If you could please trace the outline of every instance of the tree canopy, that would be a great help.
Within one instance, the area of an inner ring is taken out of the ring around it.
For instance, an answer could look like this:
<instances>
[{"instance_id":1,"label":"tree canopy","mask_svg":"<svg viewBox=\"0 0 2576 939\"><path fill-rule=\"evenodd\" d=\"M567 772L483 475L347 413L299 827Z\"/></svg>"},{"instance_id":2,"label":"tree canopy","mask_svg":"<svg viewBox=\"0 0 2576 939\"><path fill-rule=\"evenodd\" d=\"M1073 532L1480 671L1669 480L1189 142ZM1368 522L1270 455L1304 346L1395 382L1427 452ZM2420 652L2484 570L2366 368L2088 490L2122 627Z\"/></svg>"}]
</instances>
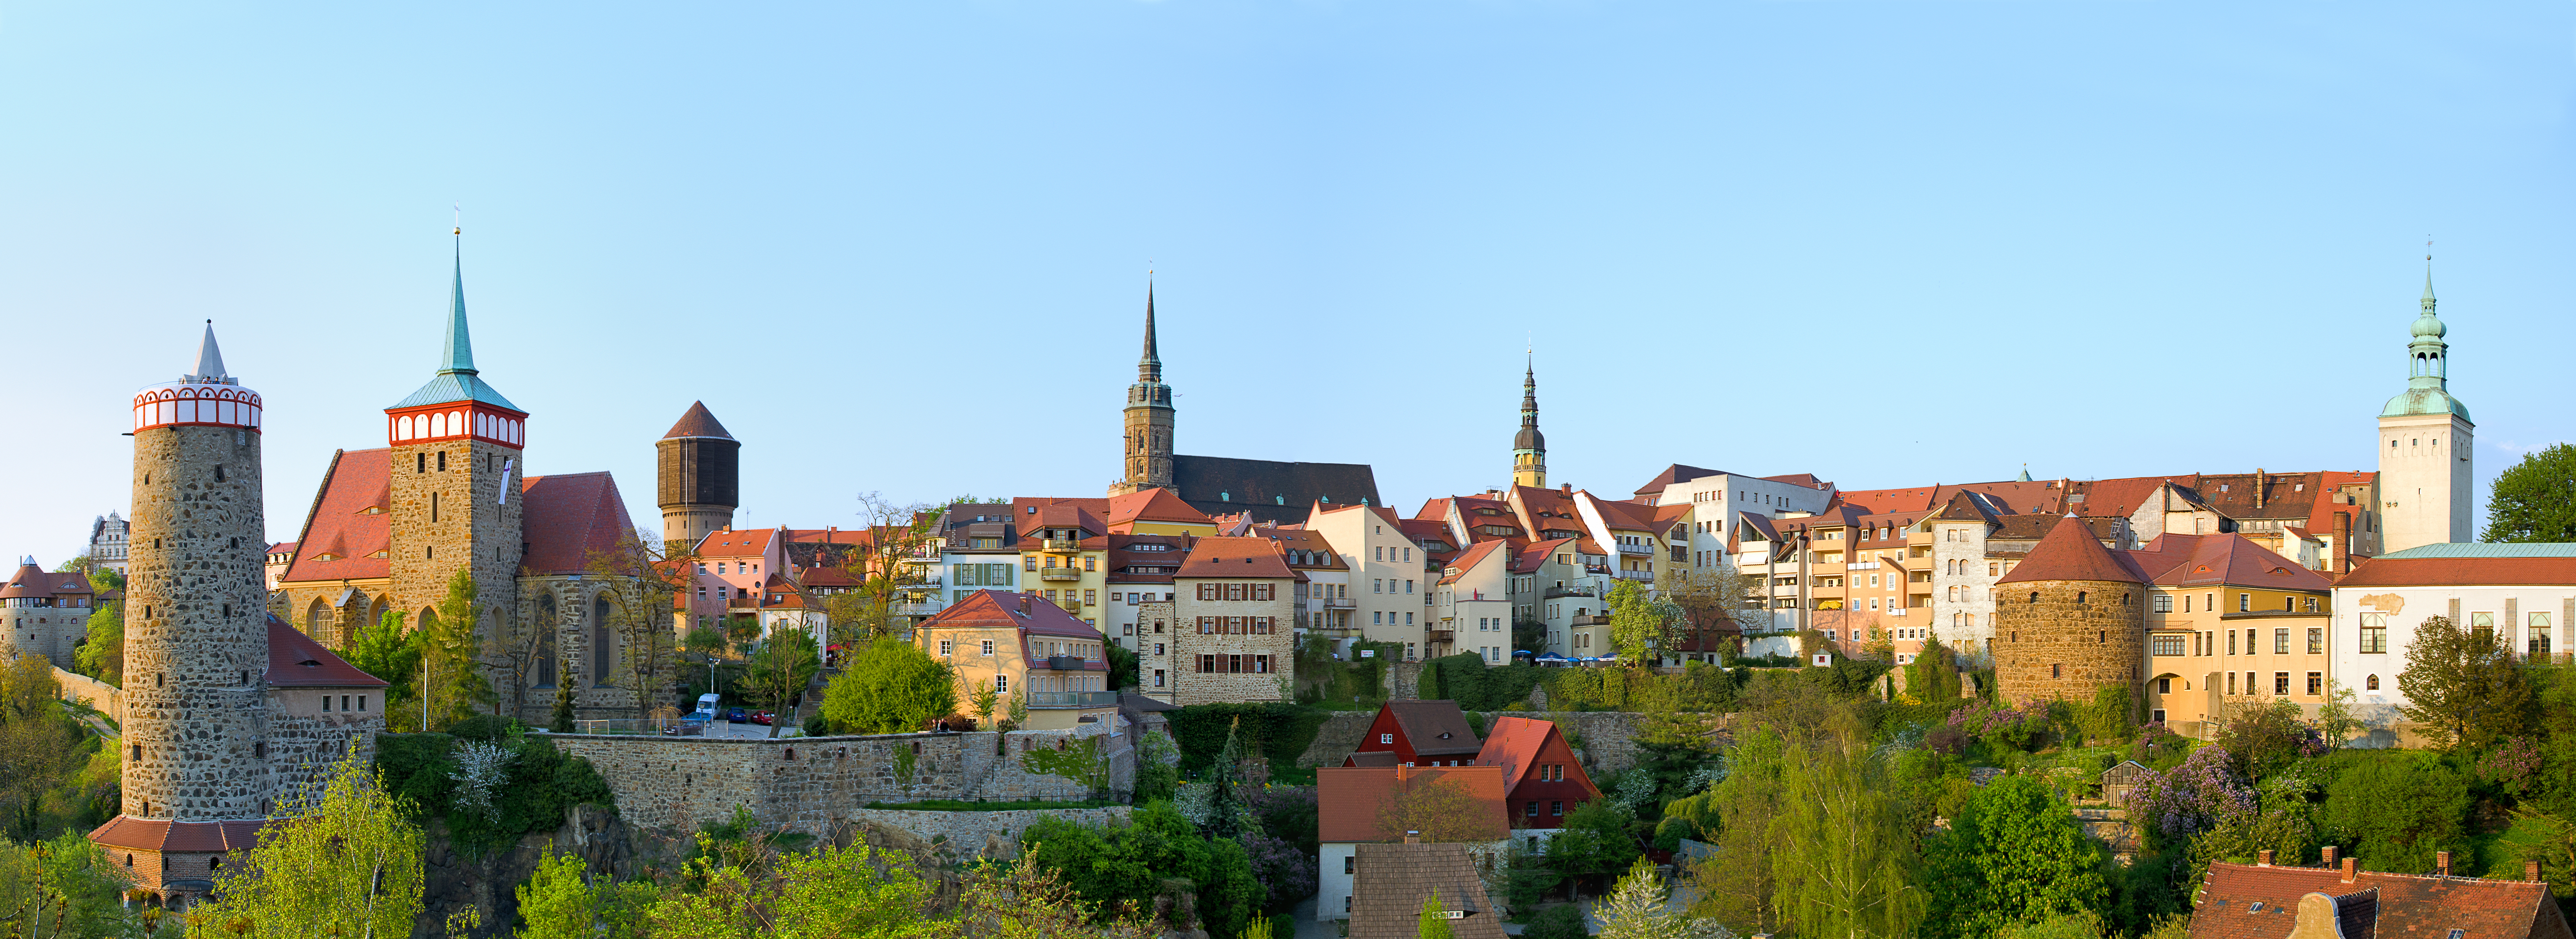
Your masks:
<instances>
[{"instance_id":1,"label":"tree canopy","mask_svg":"<svg viewBox=\"0 0 2576 939\"><path fill-rule=\"evenodd\" d=\"M920 729L929 722L955 712L957 705L956 683L951 669L914 645L892 637L878 638L856 656L848 669L830 682L823 704L823 713L837 731L864 733L899 733Z\"/></svg>"},{"instance_id":2,"label":"tree canopy","mask_svg":"<svg viewBox=\"0 0 2576 939\"><path fill-rule=\"evenodd\" d=\"M2490 490L2488 523L2478 538L2487 542L2576 542L2576 445L2560 443L2528 453L2494 480Z\"/></svg>"}]
</instances>

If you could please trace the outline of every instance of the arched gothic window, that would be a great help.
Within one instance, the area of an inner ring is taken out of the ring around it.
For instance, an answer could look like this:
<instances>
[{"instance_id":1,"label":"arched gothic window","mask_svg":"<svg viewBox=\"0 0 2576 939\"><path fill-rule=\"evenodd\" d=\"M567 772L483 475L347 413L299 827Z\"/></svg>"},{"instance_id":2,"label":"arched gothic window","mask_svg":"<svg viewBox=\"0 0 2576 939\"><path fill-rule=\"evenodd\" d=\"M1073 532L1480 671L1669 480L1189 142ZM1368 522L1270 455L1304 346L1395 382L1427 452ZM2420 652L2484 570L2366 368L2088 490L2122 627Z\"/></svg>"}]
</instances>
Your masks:
<instances>
[{"instance_id":1,"label":"arched gothic window","mask_svg":"<svg viewBox=\"0 0 2576 939\"><path fill-rule=\"evenodd\" d=\"M610 625L612 606L607 596L603 594L595 598L593 610L593 647L591 653L593 685L603 687L610 684L610 672L614 664Z\"/></svg>"}]
</instances>

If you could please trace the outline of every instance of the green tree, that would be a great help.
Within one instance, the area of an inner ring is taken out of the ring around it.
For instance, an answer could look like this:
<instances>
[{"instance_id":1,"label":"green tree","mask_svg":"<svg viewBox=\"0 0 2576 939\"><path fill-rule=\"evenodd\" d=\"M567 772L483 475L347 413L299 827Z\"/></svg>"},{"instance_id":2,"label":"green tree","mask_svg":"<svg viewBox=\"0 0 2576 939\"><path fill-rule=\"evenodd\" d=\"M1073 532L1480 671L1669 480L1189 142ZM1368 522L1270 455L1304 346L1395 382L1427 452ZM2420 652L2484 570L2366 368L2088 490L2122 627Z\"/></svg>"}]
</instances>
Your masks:
<instances>
[{"instance_id":1,"label":"green tree","mask_svg":"<svg viewBox=\"0 0 2576 939\"><path fill-rule=\"evenodd\" d=\"M1595 907L1594 915L1602 921L1601 939L1726 939L1730 934L1713 920L1696 918L1687 913L1669 909L1667 892L1651 861L1640 857Z\"/></svg>"},{"instance_id":2,"label":"green tree","mask_svg":"<svg viewBox=\"0 0 2576 939\"><path fill-rule=\"evenodd\" d=\"M1630 666L1644 665L1675 646L1687 618L1682 609L1669 599L1653 596L1635 581L1622 579L1614 584L1605 602L1610 618L1610 641L1615 652Z\"/></svg>"},{"instance_id":3,"label":"green tree","mask_svg":"<svg viewBox=\"0 0 2576 939\"><path fill-rule=\"evenodd\" d=\"M1566 816L1563 826L1550 836L1546 859L1550 868L1574 883L1574 889L1580 890L1584 878L1595 878L1624 870L1643 853L1634 832L1635 815L1608 799L1595 799L1578 805Z\"/></svg>"},{"instance_id":4,"label":"green tree","mask_svg":"<svg viewBox=\"0 0 2576 939\"><path fill-rule=\"evenodd\" d=\"M684 863L683 879L701 885L699 890L671 890L654 903L644 919L655 939L895 939L938 939L952 934L928 913L933 890L899 855L880 855L864 844L844 848L827 845L806 853L774 854L763 841L745 852L724 850L702 832L698 856Z\"/></svg>"},{"instance_id":5,"label":"green tree","mask_svg":"<svg viewBox=\"0 0 2576 939\"><path fill-rule=\"evenodd\" d=\"M353 748L321 779L305 787L280 808L277 817L296 819L295 823L268 827L219 885L216 895L188 911L189 932L257 939L305 939L317 936L409 936L421 911L424 876L422 831L408 819L416 815L410 803L389 793Z\"/></svg>"},{"instance_id":6,"label":"green tree","mask_svg":"<svg viewBox=\"0 0 2576 939\"><path fill-rule=\"evenodd\" d=\"M2510 651L2491 629L2465 629L2445 616L2432 616L2422 622L2406 650L2406 666L2396 679L2410 702L2397 707L2402 714L2420 725L2420 732L2438 748L2462 747L2483 748L2499 739L2520 734L2533 699L2532 691Z\"/></svg>"},{"instance_id":7,"label":"green tree","mask_svg":"<svg viewBox=\"0 0 2576 939\"><path fill-rule=\"evenodd\" d=\"M1462 780L1445 775L1435 777L1427 771L1410 774L1383 797L1376 816L1376 831L1382 840L1399 841L1411 834L1424 843L1459 843L1492 841L1495 836L1491 818L1477 811L1481 805Z\"/></svg>"},{"instance_id":8,"label":"green tree","mask_svg":"<svg viewBox=\"0 0 2576 939\"><path fill-rule=\"evenodd\" d=\"M979 678L973 681L965 697L968 708L972 710L979 722L979 729L992 729L994 716L998 705L998 696L989 679Z\"/></svg>"},{"instance_id":9,"label":"green tree","mask_svg":"<svg viewBox=\"0 0 2576 939\"><path fill-rule=\"evenodd\" d=\"M1138 687L1140 660L1137 654L1120 643L1113 641L1105 644L1107 657L1110 665L1108 686L1112 691Z\"/></svg>"},{"instance_id":10,"label":"green tree","mask_svg":"<svg viewBox=\"0 0 2576 939\"><path fill-rule=\"evenodd\" d=\"M83 832L67 831L50 841L29 843L0 840L0 919L11 920L10 935L49 939L71 937L105 939L144 935L142 912L126 908L121 897L129 882L102 848L87 840Z\"/></svg>"},{"instance_id":11,"label":"green tree","mask_svg":"<svg viewBox=\"0 0 2576 939\"><path fill-rule=\"evenodd\" d=\"M1666 567L1658 581L1656 594L1673 602L1684 614L1687 632L1696 638L1699 651L1716 651L1719 636L1728 630L1741 631L1746 623L1767 623L1768 614L1761 611L1768 597L1760 585L1761 575L1744 576L1731 562L1721 562L1712 568Z\"/></svg>"},{"instance_id":12,"label":"green tree","mask_svg":"<svg viewBox=\"0 0 2576 939\"><path fill-rule=\"evenodd\" d=\"M1446 910L1436 888L1422 901L1417 922L1417 939L1453 939L1453 933Z\"/></svg>"},{"instance_id":13,"label":"green tree","mask_svg":"<svg viewBox=\"0 0 2576 939\"><path fill-rule=\"evenodd\" d=\"M738 688L753 700L782 715L787 712L790 702L807 689L821 664L812 637L801 630L783 628L773 632L753 654ZM769 736L775 737L789 721L782 716L770 724Z\"/></svg>"},{"instance_id":14,"label":"green tree","mask_svg":"<svg viewBox=\"0 0 2576 939\"><path fill-rule=\"evenodd\" d=\"M1916 857L1913 833L1905 827L1903 807L1885 794L1893 788L1885 763L1876 758L1864 734L1840 733L1825 736L1811 745L1791 745L1785 753L1781 806L1772 853L1780 906L1801 933L1814 936L1889 937L1905 935L1923 901L1914 883Z\"/></svg>"},{"instance_id":15,"label":"green tree","mask_svg":"<svg viewBox=\"0 0 2576 939\"><path fill-rule=\"evenodd\" d=\"M2576 445L2560 443L2528 453L2494 480L2491 486L2488 523L2479 539L2488 542L2576 542Z\"/></svg>"},{"instance_id":16,"label":"green tree","mask_svg":"<svg viewBox=\"0 0 2576 939\"><path fill-rule=\"evenodd\" d=\"M2357 700L2357 693L2349 686L2329 676L2326 680L2326 693L2318 711L2316 724L2326 746L2341 749L2362 723L2353 710L2353 702Z\"/></svg>"},{"instance_id":17,"label":"green tree","mask_svg":"<svg viewBox=\"0 0 2576 939\"><path fill-rule=\"evenodd\" d=\"M2374 870L2428 874L2436 869L2437 851L2448 849L2464 857L2475 857L2466 825L2475 801L2466 776L2430 752L2398 751L2351 763L2327 786L2327 798L2317 812L2319 824L2335 842L2349 847L2351 855L2366 859Z\"/></svg>"},{"instance_id":18,"label":"green tree","mask_svg":"<svg viewBox=\"0 0 2576 939\"><path fill-rule=\"evenodd\" d=\"M1949 647L1941 642L1936 632L1927 631L1928 638L1912 663L1905 666L1908 694L1916 700L1928 704L1955 702L1960 698L1961 686L1957 669L1957 656Z\"/></svg>"},{"instance_id":19,"label":"green tree","mask_svg":"<svg viewBox=\"0 0 2576 939\"><path fill-rule=\"evenodd\" d=\"M83 642L74 652L74 663L79 672L109 684L121 687L124 658L124 618L121 600L114 600L96 607L88 618Z\"/></svg>"},{"instance_id":20,"label":"green tree","mask_svg":"<svg viewBox=\"0 0 2576 939\"><path fill-rule=\"evenodd\" d=\"M931 721L956 711L955 679L950 668L914 645L893 637L881 637L860 652L847 670L832 680L826 692L822 712L838 731L866 733L896 733L918 730Z\"/></svg>"},{"instance_id":21,"label":"green tree","mask_svg":"<svg viewBox=\"0 0 2576 939\"><path fill-rule=\"evenodd\" d=\"M1778 934L1789 925L1780 901L1772 847L1783 815L1782 794L1786 768L1786 741L1773 727L1755 725L1729 753L1729 774L1712 789L1717 817L1716 856L1695 866L1690 876L1700 898L1692 912L1733 925L1743 932Z\"/></svg>"},{"instance_id":22,"label":"green tree","mask_svg":"<svg viewBox=\"0 0 2576 939\"><path fill-rule=\"evenodd\" d=\"M1135 743L1137 770L1133 803L1143 804L1160 799L1169 799L1176 794L1179 779L1178 764L1180 753L1177 745L1166 732L1154 731L1140 731Z\"/></svg>"},{"instance_id":23,"label":"green tree","mask_svg":"<svg viewBox=\"0 0 2576 939\"><path fill-rule=\"evenodd\" d=\"M405 612L388 609L373 626L357 629L345 660L361 671L390 683L385 700L385 712L389 715L397 713L397 702L417 699L415 686L419 676L421 650L407 630Z\"/></svg>"},{"instance_id":24,"label":"green tree","mask_svg":"<svg viewBox=\"0 0 2576 939\"><path fill-rule=\"evenodd\" d=\"M1073 741L1059 740L1057 747L1039 747L1023 751L1022 768L1031 774L1052 775L1065 779L1079 787L1087 798L1095 797L1107 788L1110 774L1110 764L1100 738L1095 736Z\"/></svg>"},{"instance_id":25,"label":"green tree","mask_svg":"<svg viewBox=\"0 0 2576 939\"><path fill-rule=\"evenodd\" d=\"M436 605L437 617L416 633L425 669L425 684L421 689L429 724L424 730L444 727L473 716L477 708L497 701L480 661L482 611L478 601L479 589L467 569L459 569L451 576L445 597ZM389 721L399 715L388 713Z\"/></svg>"},{"instance_id":26,"label":"green tree","mask_svg":"<svg viewBox=\"0 0 2576 939\"><path fill-rule=\"evenodd\" d=\"M554 697L547 727L549 731L557 733L572 733L576 727L576 713L572 683L567 681L559 684Z\"/></svg>"},{"instance_id":27,"label":"green tree","mask_svg":"<svg viewBox=\"0 0 2576 939\"><path fill-rule=\"evenodd\" d=\"M1948 832L1938 834L1929 842L1927 889L1931 896L1925 931L1936 937L1979 937L2018 923L2037 923L2051 916L2099 909L2108 899L2108 885L2101 873L2101 848L2084 836L2070 808L2034 776L2001 776L1973 794Z\"/></svg>"},{"instance_id":28,"label":"green tree","mask_svg":"<svg viewBox=\"0 0 2576 939\"><path fill-rule=\"evenodd\" d=\"M1056 939L1078 935L1092 939L1156 939L1162 932L1134 905L1106 906L1088 902L1068 885L1061 871L1045 867L1026 854L1017 863L987 862L970 869L959 899L956 916L941 937L971 936L980 939Z\"/></svg>"},{"instance_id":29,"label":"green tree","mask_svg":"<svg viewBox=\"0 0 2576 939\"><path fill-rule=\"evenodd\" d=\"M601 916L602 896L589 880L584 861L577 855L561 852L550 846L527 881L514 889L519 915L524 924L515 934L516 939L594 939Z\"/></svg>"}]
</instances>

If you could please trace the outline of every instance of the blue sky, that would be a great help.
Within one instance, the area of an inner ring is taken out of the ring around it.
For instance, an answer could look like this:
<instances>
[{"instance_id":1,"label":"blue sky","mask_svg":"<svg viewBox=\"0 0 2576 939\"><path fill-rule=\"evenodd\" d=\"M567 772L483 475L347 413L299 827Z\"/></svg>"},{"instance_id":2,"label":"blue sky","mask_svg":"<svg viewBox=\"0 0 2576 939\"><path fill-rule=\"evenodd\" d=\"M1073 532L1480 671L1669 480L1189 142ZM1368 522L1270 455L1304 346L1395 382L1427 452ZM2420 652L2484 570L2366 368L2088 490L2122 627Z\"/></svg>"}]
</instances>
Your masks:
<instances>
[{"instance_id":1,"label":"blue sky","mask_svg":"<svg viewBox=\"0 0 2576 939\"><path fill-rule=\"evenodd\" d=\"M0 549L54 563L78 551L89 519L128 501L127 395L190 364L200 319L215 318L233 371L266 396L269 532L293 538L332 449L382 446L380 412L430 376L447 285L450 205L464 205L467 292L483 376L531 412L531 471L614 470L638 522L652 521L652 441L700 398L745 442L744 524L853 524L854 496L1096 495L1111 478L1150 262L1184 453L1374 463L1384 497L1401 507L1505 480L1525 341L1535 340L1553 480L1622 495L1670 461L1759 473L1812 472L1854 489L2003 478L2370 467L2376 409L2404 385L2403 347L2431 234L2459 393L2477 416L2482 479L2529 448L2576 436L2565 400L2576 258L2576 6L2568 3L1698 3L993 0L936 4L696 5L0 4L0 298L13 407Z\"/></svg>"}]
</instances>

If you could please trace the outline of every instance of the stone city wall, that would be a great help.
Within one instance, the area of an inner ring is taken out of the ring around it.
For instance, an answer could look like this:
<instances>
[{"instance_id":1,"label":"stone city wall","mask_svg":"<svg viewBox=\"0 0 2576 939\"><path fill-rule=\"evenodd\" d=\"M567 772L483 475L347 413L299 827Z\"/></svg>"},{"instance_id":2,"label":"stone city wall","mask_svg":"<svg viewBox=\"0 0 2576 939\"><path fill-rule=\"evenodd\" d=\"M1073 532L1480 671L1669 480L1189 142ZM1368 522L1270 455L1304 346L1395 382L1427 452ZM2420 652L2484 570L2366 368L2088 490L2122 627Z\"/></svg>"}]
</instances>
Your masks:
<instances>
[{"instance_id":1,"label":"stone city wall","mask_svg":"<svg viewBox=\"0 0 2576 939\"><path fill-rule=\"evenodd\" d=\"M766 738L666 737L643 735L552 735L564 752L590 760L614 792L621 815L639 825L687 830L729 818L737 806L748 808L759 821L816 835L853 822L868 803L940 799L1009 801L1082 799L1087 796L1066 778L1025 772L1019 758L1025 750L1088 737L1104 737L1112 765L1112 790L1131 785L1133 770L1132 732L1112 733L1108 726L1090 723L1071 730Z\"/></svg>"},{"instance_id":2,"label":"stone city wall","mask_svg":"<svg viewBox=\"0 0 2576 939\"><path fill-rule=\"evenodd\" d=\"M124 719L121 690L112 685L56 667L52 672L61 686L61 700L81 703L99 711L110 720L122 724Z\"/></svg>"}]
</instances>

